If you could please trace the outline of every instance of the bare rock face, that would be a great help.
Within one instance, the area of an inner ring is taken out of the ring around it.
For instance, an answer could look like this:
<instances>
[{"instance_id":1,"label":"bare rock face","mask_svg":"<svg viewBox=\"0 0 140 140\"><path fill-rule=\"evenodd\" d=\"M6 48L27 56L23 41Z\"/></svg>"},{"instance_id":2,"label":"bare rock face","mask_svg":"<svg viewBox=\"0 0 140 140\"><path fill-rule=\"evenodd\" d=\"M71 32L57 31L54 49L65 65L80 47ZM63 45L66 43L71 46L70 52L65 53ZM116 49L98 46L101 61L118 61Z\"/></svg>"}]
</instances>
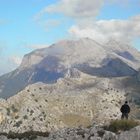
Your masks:
<instances>
[{"instance_id":1,"label":"bare rock face","mask_svg":"<svg viewBox=\"0 0 140 140\"><path fill-rule=\"evenodd\" d=\"M118 77L131 76L135 74L137 70L140 66L140 53L136 50L128 45L112 40L106 44L102 44L90 39L86 38L75 41L61 41L55 44L54 44L47 48L36 50L24 56L23 60L20 66L14 71L0 77L0 97L4 98L8 98L22 90L30 84L33 84L37 82L50 83L55 83L58 79L68 77L80 77L80 72L93 76L104 77Z\"/></svg>"}]
</instances>

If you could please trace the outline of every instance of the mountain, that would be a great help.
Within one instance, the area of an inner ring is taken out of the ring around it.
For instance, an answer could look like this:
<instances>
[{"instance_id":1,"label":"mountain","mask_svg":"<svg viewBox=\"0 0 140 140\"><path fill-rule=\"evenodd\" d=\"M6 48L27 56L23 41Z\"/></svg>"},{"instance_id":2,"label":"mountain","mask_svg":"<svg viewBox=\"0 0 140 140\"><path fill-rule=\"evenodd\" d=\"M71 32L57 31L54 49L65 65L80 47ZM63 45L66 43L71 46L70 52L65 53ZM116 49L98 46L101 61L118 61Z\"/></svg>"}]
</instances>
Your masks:
<instances>
[{"instance_id":1,"label":"mountain","mask_svg":"<svg viewBox=\"0 0 140 140\"><path fill-rule=\"evenodd\" d=\"M58 130L62 128L71 128L81 126L85 127L89 126L93 123L100 124L105 124L112 120L121 118L120 106L124 103L124 100L128 100L131 107L131 112L128 118L135 119L139 119L140 115L139 111L140 103L140 85L139 87L140 82L137 82L136 78L130 76L124 77L117 77L111 78L99 77L93 76L79 72L80 77L73 78L69 77L65 78L60 78L56 83L50 84L43 83L39 82L28 86L24 89L15 95L7 99L8 100L2 99L0 101L0 133L7 133L12 132L17 133L21 133L33 131L46 132L53 132Z\"/></svg>"},{"instance_id":2,"label":"mountain","mask_svg":"<svg viewBox=\"0 0 140 140\"><path fill-rule=\"evenodd\" d=\"M93 40L86 38L82 39L76 40L75 41L69 40L64 40L50 46L51 47L36 50L24 56L21 65L15 70L10 73L4 75L0 77L0 97L7 98L14 95L23 89L30 84L41 82L49 84L54 83L60 78L71 77L75 77L80 76L80 72L93 76L102 77L121 77L135 75L137 71L140 66L140 53L135 49L126 44L112 40L107 43L102 45Z\"/></svg>"},{"instance_id":3,"label":"mountain","mask_svg":"<svg viewBox=\"0 0 140 140\"><path fill-rule=\"evenodd\" d=\"M140 65L140 53L135 49L123 43L110 40L107 44L102 45L93 40L86 38L74 41L61 41L46 48L36 50L24 56L22 63L16 70L0 77L1 98L2 97L7 99L0 99L0 132L7 133L11 131L17 133L23 133L29 131L49 132L58 130L61 128L65 128L77 127L81 125L86 127L95 122L104 124L113 119L118 119L121 117L120 108L126 99L131 107L131 112L129 116L132 119L139 119L140 115L139 111L140 105L140 73L139 69Z\"/></svg>"},{"instance_id":4,"label":"mountain","mask_svg":"<svg viewBox=\"0 0 140 140\"><path fill-rule=\"evenodd\" d=\"M23 90L17 94L11 97L6 100L0 100L0 110L1 108L0 117L0 132L8 132L10 131L18 133L22 133L26 131L39 131L43 132L48 131L55 131L61 128L68 127L73 127L81 125L85 126L89 126L93 121L97 122L101 122L103 123L111 119L116 119L120 117L120 103L122 103L125 98L125 93L121 88L116 88L120 83L121 79L115 78L117 80L113 81L115 79L101 78L97 79L96 77L91 77L90 75L82 74L80 78L72 78L58 79L57 83L51 84L38 83L28 86ZM114 82L116 83L116 87L112 86L113 85L109 84Z\"/></svg>"}]
</instances>

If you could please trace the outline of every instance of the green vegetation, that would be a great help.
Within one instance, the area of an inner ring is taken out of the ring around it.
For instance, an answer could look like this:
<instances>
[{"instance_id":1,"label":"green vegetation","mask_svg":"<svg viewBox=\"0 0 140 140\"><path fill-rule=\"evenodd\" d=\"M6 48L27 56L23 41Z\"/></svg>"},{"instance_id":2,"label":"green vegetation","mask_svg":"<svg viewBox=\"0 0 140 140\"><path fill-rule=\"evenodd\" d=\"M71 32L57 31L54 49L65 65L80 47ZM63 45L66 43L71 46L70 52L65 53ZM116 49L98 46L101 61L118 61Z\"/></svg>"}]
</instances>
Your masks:
<instances>
[{"instance_id":1,"label":"green vegetation","mask_svg":"<svg viewBox=\"0 0 140 140\"><path fill-rule=\"evenodd\" d=\"M13 105L11 106L7 108L6 107L7 115L10 116L12 112L13 115L13 113L17 113L18 111L18 109Z\"/></svg>"},{"instance_id":2,"label":"green vegetation","mask_svg":"<svg viewBox=\"0 0 140 140\"><path fill-rule=\"evenodd\" d=\"M91 120L89 119L87 118L89 117L85 117L77 114L73 114L69 113L71 114L65 114L61 116L60 115L60 120L65 124L71 127L77 127L81 125L85 127L89 126L91 124Z\"/></svg>"},{"instance_id":3,"label":"green vegetation","mask_svg":"<svg viewBox=\"0 0 140 140\"><path fill-rule=\"evenodd\" d=\"M30 110L30 114L31 116L34 112L34 110Z\"/></svg>"},{"instance_id":4,"label":"green vegetation","mask_svg":"<svg viewBox=\"0 0 140 140\"><path fill-rule=\"evenodd\" d=\"M105 131L104 130L101 130L97 131L97 132L100 138L101 137L102 138L105 133Z\"/></svg>"},{"instance_id":5,"label":"green vegetation","mask_svg":"<svg viewBox=\"0 0 140 140\"><path fill-rule=\"evenodd\" d=\"M38 102L37 98L36 100L35 98L35 102Z\"/></svg>"},{"instance_id":6,"label":"green vegetation","mask_svg":"<svg viewBox=\"0 0 140 140\"><path fill-rule=\"evenodd\" d=\"M45 102L48 102L47 98L46 100L45 98Z\"/></svg>"},{"instance_id":7,"label":"green vegetation","mask_svg":"<svg viewBox=\"0 0 140 140\"><path fill-rule=\"evenodd\" d=\"M34 97L36 95L32 94L30 95Z\"/></svg>"},{"instance_id":8,"label":"green vegetation","mask_svg":"<svg viewBox=\"0 0 140 140\"><path fill-rule=\"evenodd\" d=\"M40 121L43 121L43 118L40 118Z\"/></svg>"},{"instance_id":9,"label":"green vegetation","mask_svg":"<svg viewBox=\"0 0 140 140\"><path fill-rule=\"evenodd\" d=\"M39 105L40 108L43 108L41 107L43 106Z\"/></svg>"},{"instance_id":10,"label":"green vegetation","mask_svg":"<svg viewBox=\"0 0 140 140\"><path fill-rule=\"evenodd\" d=\"M48 137L49 136L49 132L44 132L32 131L21 133L15 133L10 131L7 135L7 133L0 133L0 135L8 136L6 137L9 139L14 139L18 138L19 139L25 139L32 140L36 138L38 137L36 136Z\"/></svg>"},{"instance_id":11,"label":"green vegetation","mask_svg":"<svg viewBox=\"0 0 140 140\"><path fill-rule=\"evenodd\" d=\"M18 112L18 109L14 107L16 106L13 105L12 104L11 109L14 113Z\"/></svg>"},{"instance_id":12,"label":"green vegetation","mask_svg":"<svg viewBox=\"0 0 140 140\"><path fill-rule=\"evenodd\" d=\"M10 108L6 108L7 112L8 117L10 114Z\"/></svg>"},{"instance_id":13,"label":"green vegetation","mask_svg":"<svg viewBox=\"0 0 140 140\"><path fill-rule=\"evenodd\" d=\"M14 127L18 127L16 128L20 127L21 123L22 125L22 121L17 121L19 122L15 122L17 123L12 126Z\"/></svg>"},{"instance_id":14,"label":"green vegetation","mask_svg":"<svg viewBox=\"0 0 140 140\"><path fill-rule=\"evenodd\" d=\"M18 114L16 117L15 115L15 119L18 119L19 118Z\"/></svg>"},{"instance_id":15,"label":"green vegetation","mask_svg":"<svg viewBox=\"0 0 140 140\"><path fill-rule=\"evenodd\" d=\"M23 117L24 120L27 120L28 118L27 114L26 116L25 114Z\"/></svg>"},{"instance_id":16,"label":"green vegetation","mask_svg":"<svg viewBox=\"0 0 140 140\"><path fill-rule=\"evenodd\" d=\"M130 130L130 129L135 127L139 125L139 122L138 122L134 120L113 120L115 121L111 121L109 125L104 127L106 130L111 131L116 133L120 131L123 131Z\"/></svg>"}]
</instances>

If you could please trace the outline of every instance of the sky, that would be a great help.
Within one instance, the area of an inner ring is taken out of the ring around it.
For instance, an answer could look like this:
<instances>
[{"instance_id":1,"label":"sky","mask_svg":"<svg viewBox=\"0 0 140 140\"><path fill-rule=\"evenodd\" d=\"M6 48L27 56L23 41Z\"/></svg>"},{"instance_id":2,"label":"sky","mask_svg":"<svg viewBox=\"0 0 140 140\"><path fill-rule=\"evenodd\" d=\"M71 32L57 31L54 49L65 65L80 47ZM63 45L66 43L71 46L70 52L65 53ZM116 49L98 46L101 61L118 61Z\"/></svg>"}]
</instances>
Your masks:
<instances>
[{"instance_id":1,"label":"sky","mask_svg":"<svg viewBox=\"0 0 140 140\"><path fill-rule=\"evenodd\" d=\"M97 41L104 43L113 38L114 39L120 41L126 42L130 44L134 47L140 50L140 0L0 0L0 75L9 72L13 70L20 65L21 62L24 55L36 49L46 47L60 40L69 39L75 39L84 37L88 37Z\"/></svg>"}]
</instances>

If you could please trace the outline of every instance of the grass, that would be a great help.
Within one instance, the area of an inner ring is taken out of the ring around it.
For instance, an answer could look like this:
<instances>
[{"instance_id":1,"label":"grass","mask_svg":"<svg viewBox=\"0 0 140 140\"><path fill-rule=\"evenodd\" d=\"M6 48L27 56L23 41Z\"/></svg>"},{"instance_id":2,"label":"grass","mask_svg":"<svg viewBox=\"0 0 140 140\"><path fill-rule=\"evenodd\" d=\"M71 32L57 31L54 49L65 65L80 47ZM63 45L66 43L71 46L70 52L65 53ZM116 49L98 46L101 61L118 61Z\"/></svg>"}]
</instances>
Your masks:
<instances>
[{"instance_id":1,"label":"grass","mask_svg":"<svg viewBox=\"0 0 140 140\"><path fill-rule=\"evenodd\" d=\"M87 117L82 116L77 114L66 114L62 116L61 115L60 120L62 120L63 123L70 127L74 127L81 126L81 125L86 127L90 125L91 123L90 119Z\"/></svg>"},{"instance_id":2,"label":"grass","mask_svg":"<svg viewBox=\"0 0 140 140\"><path fill-rule=\"evenodd\" d=\"M136 126L140 125L140 123L134 120L115 120L111 121L109 125L104 127L106 130L111 131L117 133L120 131L124 131L129 130L132 128L136 127Z\"/></svg>"}]
</instances>

